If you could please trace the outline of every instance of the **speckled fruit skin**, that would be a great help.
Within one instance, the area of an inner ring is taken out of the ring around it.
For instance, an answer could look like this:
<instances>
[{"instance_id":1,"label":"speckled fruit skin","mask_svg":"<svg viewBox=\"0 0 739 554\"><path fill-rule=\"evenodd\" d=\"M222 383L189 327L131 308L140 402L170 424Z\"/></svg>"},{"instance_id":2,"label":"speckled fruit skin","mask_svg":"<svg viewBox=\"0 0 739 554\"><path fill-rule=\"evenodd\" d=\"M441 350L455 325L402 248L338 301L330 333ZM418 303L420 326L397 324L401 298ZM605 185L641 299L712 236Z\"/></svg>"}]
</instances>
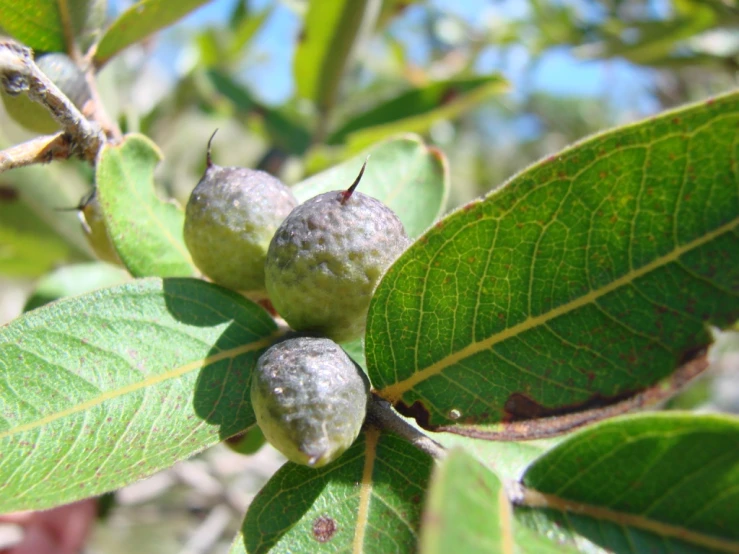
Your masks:
<instances>
[{"instance_id":1,"label":"speckled fruit skin","mask_svg":"<svg viewBox=\"0 0 739 554\"><path fill-rule=\"evenodd\" d=\"M338 458L356 439L364 422L369 394L369 381L363 372L337 344L326 338L299 337L288 339L272 346L258 360L251 383L251 400L258 424L268 441L292 462L319 468Z\"/></svg>"},{"instance_id":2,"label":"speckled fruit skin","mask_svg":"<svg viewBox=\"0 0 739 554\"><path fill-rule=\"evenodd\" d=\"M206 170L205 174L193 191L187 204L184 231L184 238L196 266L207 276L215 282L233 290L244 291L265 291L264 268L267 250L273 235L280 224L298 203L292 193L281 181L265 172L239 167L222 167L213 164Z\"/></svg>"},{"instance_id":3,"label":"speckled fruit skin","mask_svg":"<svg viewBox=\"0 0 739 554\"><path fill-rule=\"evenodd\" d=\"M316 196L295 208L275 233L269 248L265 270L267 291L276 309L293 329L315 331L338 342L356 339L364 333L368 308L373 293L382 275L408 245L409 241L401 222L392 210L376 199L356 191L342 204L342 191L333 191Z\"/></svg>"}]
</instances>

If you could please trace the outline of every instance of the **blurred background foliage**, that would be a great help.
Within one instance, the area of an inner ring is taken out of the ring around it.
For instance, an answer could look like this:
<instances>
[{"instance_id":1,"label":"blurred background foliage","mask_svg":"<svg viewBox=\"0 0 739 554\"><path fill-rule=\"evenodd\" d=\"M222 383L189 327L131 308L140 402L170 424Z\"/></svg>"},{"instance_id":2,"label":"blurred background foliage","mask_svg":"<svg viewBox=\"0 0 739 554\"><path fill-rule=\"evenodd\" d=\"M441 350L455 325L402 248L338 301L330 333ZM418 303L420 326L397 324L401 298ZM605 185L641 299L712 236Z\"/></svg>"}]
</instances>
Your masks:
<instances>
[{"instance_id":1,"label":"blurred background foliage","mask_svg":"<svg viewBox=\"0 0 739 554\"><path fill-rule=\"evenodd\" d=\"M220 129L212 148L217 164L263 168L291 184L344 159L375 142L401 132L417 132L448 155L452 182L448 210L496 187L530 163L592 133L644 117L670 107L737 87L739 63L739 8L735 0L215 0L210 2L187 0L196 9L175 24L111 56L100 56L98 84L105 108L125 132L141 132L152 138L165 153L156 175L161 195L184 203L205 168L205 145L214 128ZM92 168L73 161L16 170L0 175L0 324L16 316L26 304L34 307L53 297L125 279L117 270L90 270L83 286L74 271L63 272L64 265L93 259L75 212L58 210L76 206L92 185ZM0 148L33 137L0 110ZM102 5L110 22L132 5L124 0L84 0L99 13ZM248 490L256 491L268 474L260 471ZM695 405L717 396L706 393L688 405ZM0 27L9 27L0 8ZM48 280L52 270L64 278Z\"/></svg>"},{"instance_id":2,"label":"blurred background foliage","mask_svg":"<svg viewBox=\"0 0 739 554\"><path fill-rule=\"evenodd\" d=\"M217 163L263 168L291 183L341 160L376 141L405 130L417 132L448 154L453 177L449 209L497 186L531 162L589 134L697 98L727 90L737 83L739 9L733 0L545 0L335 0L311 3L299 0L218 0L206 3L174 25L126 49L103 65L98 80L105 107L125 131L142 131L160 145L166 157L156 174L163 194L184 203L204 167L205 142L214 128L221 128L213 149ZM6 196L20 196L22 209L7 202L0 206L0 274L33 278L64 262L90 256L74 214L54 211L55 207L74 206L91 184L91 172L80 164L71 163L13 171L0 179ZM0 140L4 146L32 137L3 115ZM119 0L107 5L109 22L131 5ZM21 209L32 212L31 218L8 215ZM42 256L36 254L39 241L49 244Z\"/></svg>"}]
</instances>

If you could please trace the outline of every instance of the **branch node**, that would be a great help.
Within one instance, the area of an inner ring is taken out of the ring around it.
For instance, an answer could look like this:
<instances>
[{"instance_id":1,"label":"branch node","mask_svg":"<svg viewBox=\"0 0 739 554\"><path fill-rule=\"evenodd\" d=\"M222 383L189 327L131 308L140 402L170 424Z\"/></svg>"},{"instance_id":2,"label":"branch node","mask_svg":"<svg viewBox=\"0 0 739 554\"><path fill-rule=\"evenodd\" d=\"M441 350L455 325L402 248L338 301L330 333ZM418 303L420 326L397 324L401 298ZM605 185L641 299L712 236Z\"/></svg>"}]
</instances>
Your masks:
<instances>
[{"instance_id":1,"label":"branch node","mask_svg":"<svg viewBox=\"0 0 739 554\"><path fill-rule=\"evenodd\" d=\"M446 453L444 447L411 425L395 412L390 403L373 394L370 399L368 407L366 422L384 431L392 433L406 440L435 459L441 459L445 457Z\"/></svg>"},{"instance_id":2,"label":"branch node","mask_svg":"<svg viewBox=\"0 0 739 554\"><path fill-rule=\"evenodd\" d=\"M56 135L39 138L9 149L0 155L0 172L16 167L49 161L53 159L66 158L76 155L89 162L94 162L105 139L99 124L87 119L56 85L40 70L33 60L32 50L10 39L0 40L0 84L9 95L27 93L30 99L43 105L61 126L64 136Z\"/></svg>"}]
</instances>

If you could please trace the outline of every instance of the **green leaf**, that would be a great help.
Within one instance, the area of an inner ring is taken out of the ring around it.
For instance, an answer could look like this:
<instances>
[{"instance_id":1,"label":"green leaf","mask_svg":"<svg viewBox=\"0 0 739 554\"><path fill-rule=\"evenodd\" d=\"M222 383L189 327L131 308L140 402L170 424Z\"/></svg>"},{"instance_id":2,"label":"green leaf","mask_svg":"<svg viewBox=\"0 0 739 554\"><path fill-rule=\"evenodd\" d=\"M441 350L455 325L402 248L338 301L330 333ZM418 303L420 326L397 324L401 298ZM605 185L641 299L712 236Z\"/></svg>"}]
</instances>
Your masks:
<instances>
[{"instance_id":1,"label":"green leaf","mask_svg":"<svg viewBox=\"0 0 739 554\"><path fill-rule=\"evenodd\" d=\"M635 63L649 65L660 62L669 58L671 53L675 52L683 41L716 26L717 13L710 7L699 3L683 2L692 5L690 12L671 20L649 20L617 25L615 36L608 37L602 44L583 49L596 51L599 58L608 58L621 56ZM627 30L630 36L635 38L625 42L622 37Z\"/></svg>"},{"instance_id":2,"label":"green leaf","mask_svg":"<svg viewBox=\"0 0 739 554\"><path fill-rule=\"evenodd\" d=\"M121 284L130 279L129 273L113 265L101 262L88 262L58 268L39 280L24 307L25 312L42 306L58 299L70 296L75 296L103 288Z\"/></svg>"},{"instance_id":3,"label":"green leaf","mask_svg":"<svg viewBox=\"0 0 739 554\"><path fill-rule=\"evenodd\" d=\"M35 0L28 2L18 2L14 0L0 0L0 24L5 32L32 49L45 52L60 51L69 51L68 41L91 31L91 26L101 23L99 16L105 12L105 0Z\"/></svg>"},{"instance_id":4,"label":"green leaf","mask_svg":"<svg viewBox=\"0 0 739 554\"><path fill-rule=\"evenodd\" d=\"M580 551L593 551L589 543L613 553L651 552L656 553L739 552L739 465L736 460L739 449L739 420L730 417L669 412L628 417L601 423L571 437L537 460L526 473L523 480L525 487L517 517L521 522L562 541L578 544Z\"/></svg>"},{"instance_id":5,"label":"green leaf","mask_svg":"<svg viewBox=\"0 0 739 554\"><path fill-rule=\"evenodd\" d=\"M208 0L139 0L118 17L104 33L97 47L94 57L95 66L100 67L124 49L142 40L152 34L174 23L192 11L205 4Z\"/></svg>"},{"instance_id":6,"label":"green leaf","mask_svg":"<svg viewBox=\"0 0 739 554\"><path fill-rule=\"evenodd\" d=\"M70 252L69 246L57 235L55 231L34 213L22 200L19 192L14 186L0 185L0 275L16 277L34 277L42 275L48 271L56 264L68 259Z\"/></svg>"},{"instance_id":7,"label":"green leaf","mask_svg":"<svg viewBox=\"0 0 739 554\"><path fill-rule=\"evenodd\" d=\"M258 32L262 29L264 24L274 11L275 5L267 5L263 9L240 20L233 30L233 37L228 47L228 57L232 60L237 60L241 58L249 45Z\"/></svg>"},{"instance_id":8,"label":"green leaf","mask_svg":"<svg viewBox=\"0 0 739 554\"><path fill-rule=\"evenodd\" d=\"M448 449L463 449L468 453L475 456L481 463L493 471L502 479L516 480L520 478L528 465L543 454L549 448L556 443L554 439L521 442L507 441L490 441L475 439L459 435L447 433L434 434L432 438Z\"/></svg>"},{"instance_id":9,"label":"green leaf","mask_svg":"<svg viewBox=\"0 0 739 554\"><path fill-rule=\"evenodd\" d=\"M419 545L419 553L426 554L454 552L496 554L528 553L535 554L562 552L574 553L578 551L565 545L559 545L517 523L514 519L511 505L505 490L497 476L478 461L474 456L462 449L452 449L448 455L434 471L427 496Z\"/></svg>"},{"instance_id":10,"label":"green leaf","mask_svg":"<svg viewBox=\"0 0 739 554\"><path fill-rule=\"evenodd\" d=\"M366 157L371 155L358 190L380 200L394 210L403 223L409 236L416 237L429 227L444 210L449 188L449 174L445 156L437 148L426 146L417 136L409 135L379 144L347 161L330 169L315 175L295 185L293 191L300 202L324 192L347 189L356 178Z\"/></svg>"},{"instance_id":11,"label":"green leaf","mask_svg":"<svg viewBox=\"0 0 739 554\"><path fill-rule=\"evenodd\" d=\"M711 340L704 324L709 321L721 327L739 318L739 178L737 173L739 93L733 93L599 135L534 165L488 196L474 201L440 221L404 253L383 278L370 305L365 348L370 379L380 395L427 428L463 433L482 438L533 438L545 436L664 398L683 382L707 368L705 356L697 355Z\"/></svg>"},{"instance_id":12,"label":"green leaf","mask_svg":"<svg viewBox=\"0 0 739 554\"><path fill-rule=\"evenodd\" d=\"M38 221L38 229L48 228L48 236L55 235L57 239L64 241L70 252L69 261L90 259L91 252L84 236L78 214L68 209L79 205L80 199L90 190L86 173L92 173L88 165L70 163L60 164L38 165L15 169L2 175L0 187L14 189L6 192L11 201L8 213L0 217L0 221L12 221L16 218L26 224L30 221ZM6 147L13 144L0 136L0 146Z\"/></svg>"},{"instance_id":13,"label":"green leaf","mask_svg":"<svg viewBox=\"0 0 739 554\"><path fill-rule=\"evenodd\" d=\"M474 457L463 450L454 449L449 452L445 460L435 469L431 481L423 517L423 523L418 552L425 554L460 552L467 554L507 554L512 552L514 543L512 508L500 480Z\"/></svg>"},{"instance_id":14,"label":"green leaf","mask_svg":"<svg viewBox=\"0 0 739 554\"><path fill-rule=\"evenodd\" d=\"M364 352L364 342L363 337L352 341L341 344L341 346L352 359L355 362L366 372L366 362Z\"/></svg>"},{"instance_id":15,"label":"green leaf","mask_svg":"<svg viewBox=\"0 0 739 554\"><path fill-rule=\"evenodd\" d=\"M64 31L60 14L58 0L37 0L33 2L21 3L14 0L0 0L0 23L4 31L17 40L35 50L48 51L64 51L66 47Z\"/></svg>"},{"instance_id":16,"label":"green leaf","mask_svg":"<svg viewBox=\"0 0 739 554\"><path fill-rule=\"evenodd\" d=\"M217 92L228 98L239 112L245 115L257 114L263 119L265 128L272 144L298 156L303 155L310 145L311 139L310 133L307 128L294 118L278 109L271 108L257 101L248 90L225 73L214 68L206 72L206 76Z\"/></svg>"},{"instance_id":17,"label":"green leaf","mask_svg":"<svg viewBox=\"0 0 739 554\"><path fill-rule=\"evenodd\" d=\"M161 201L155 194L153 179L154 170L162 155L155 144L142 135L127 135L119 145L106 144L103 148L97 164L96 179L100 203L103 210L108 231L119 256L128 270L136 277L153 276L193 276L197 273L183 239L184 212L173 203Z\"/></svg>"},{"instance_id":18,"label":"green leaf","mask_svg":"<svg viewBox=\"0 0 739 554\"><path fill-rule=\"evenodd\" d=\"M353 118L329 136L326 143L333 145L348 142L350 151L355 152L377 141L400 132L426 133L435 122L444 119L454 119L484 101L507 90L508 84L499 74L493 75L435 82L426 86L405 92Z\"/></svg>"},{"instance_id":19,"label":"green leaf","mask_svg":"<svg viewBox=\"0 0 739 554\"><path fill-rule=\"evenodd\" d=\"M315 103L321 113L326 114L336 103L340 81L359 32L363 19L368 16L372 17L367 8L378 3L365 0L321 0L310 3L295 53L293 65L293 70L298 96L311 100Z\"/></svg>"},{"instance_id":20,"label":"green leaf","mask_svg":"<svg viewBox=\"0 0 739 554\"><path fill-rule=\"evenodd\" d=\"M261 429L258 425L254 425L242 433L229 438L224 441L228 448L237 453L245 455L251 455L259 451L266 441L263 433Z\"/></svg>"},{"instance_id":21,"label":"green leaf","mask_svg":"<svg viewBox=\"0 0 739 554\"><path fill-rule=\"evenodd\" d=\"M265 311L237 294L199 280L151 278L56 302L27 313L0 330L0 512L46 508L109 491L143 478L255 424L250 404L248 387L252 366L277 333L275 324Z\"/></svg>"},{"instance_id":22,"label":"green leaf","mask_svg":"<svg viewBox=\"0 0 739 554\"><path fill-rule=\"evenodd\" d=\"M432 465L432 459L401 439L371 429L361 435L354 445L336 461L320 469L288 463L280 469L254 499L247 512L241 532L230 550L231 554L271 552L309 552L314 553L348 551L371 553L409 552L415 549L423 499Z\"/></svg>"}]
</instances>

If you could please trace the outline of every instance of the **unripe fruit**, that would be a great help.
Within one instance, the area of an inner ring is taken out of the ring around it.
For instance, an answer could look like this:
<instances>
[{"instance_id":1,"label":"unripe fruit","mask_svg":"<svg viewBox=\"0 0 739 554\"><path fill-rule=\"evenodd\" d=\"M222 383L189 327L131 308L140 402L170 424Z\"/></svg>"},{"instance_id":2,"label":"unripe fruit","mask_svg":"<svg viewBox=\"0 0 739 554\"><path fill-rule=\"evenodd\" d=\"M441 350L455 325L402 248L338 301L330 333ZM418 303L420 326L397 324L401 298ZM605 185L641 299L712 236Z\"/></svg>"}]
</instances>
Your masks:
<instances>
[{"instance_id":1,"label":"unripe fruit","mask_svg":"<svg viewBox=\"0 0 739 554\"><path fill-rule=\"evenodd\" d=\"M274 307L293 329L315 331L340 343L355 339L364 333L369 303L381 276L407 246L409 241L401 222L393 211L378 200L355 191L364 170L364 165L358 177L348 190L328 192L314 197L293 210L277 231L269 247L265 272L267 289Z\"/></svg>"},{"instance_id":2,"label":"unripe fruit","mask_svg":"<svg viewBox=\"0 0 739 554\"><path fill-rule=\"evenodd\" d=\"M213 281L231 289L241 291L264 291L264 267L267 250L273 234L283 220L298 203L290 190L281 181L265 172L241 167L220 167L211 161L209 140L207 155L207 170L193 191L187 204L184 228L184 238L196 266Z\"/></svg>"},{"instance_id":3,"label":"unripe fruit","mask_svg":"<svg viewBox=\"0 0 739 554\"><path fill-rule=\"evenodd\" d=\"M91 98L91 93L84 74L71 58L62 53L52 53L39 57L36 61L37 66L50 78L78 109L83 110L86 104ZM14 120L29 130L45 134L56 132L60 127L45 107L38 103L33 101L25 94L11 96L2 91L2 98L7 112Z\"/></svg>"},{"instance_id":4,"label":"unripe fruit","mask_svg":"<svg viewBox=\"0 0 739 554\"><path fill-rule=\"evenodd\" d=\"M295 463L317 467L324 466L339 457L357 438L365 418L369 394L369 382L364 373L336 343L326 338L299 337L285 340L270 347L258 360L251 383L251 400L258 424L268 441L287 458Z\"/></svg>"},{"instance_id":5,"label":"unripe fruit","mask_svg":"<svg viewBox=\"0 0 739 554\"><path fill-rule=\"evenodd\" d=\"M99 259L111 263L121 265L121 261L112 243L104 218L103 212L98 200L96 189L94 189L87 197L83 198L80 204L77 208L80 221L86 238L91 247Z\"/></svg>"}]
</instances>

